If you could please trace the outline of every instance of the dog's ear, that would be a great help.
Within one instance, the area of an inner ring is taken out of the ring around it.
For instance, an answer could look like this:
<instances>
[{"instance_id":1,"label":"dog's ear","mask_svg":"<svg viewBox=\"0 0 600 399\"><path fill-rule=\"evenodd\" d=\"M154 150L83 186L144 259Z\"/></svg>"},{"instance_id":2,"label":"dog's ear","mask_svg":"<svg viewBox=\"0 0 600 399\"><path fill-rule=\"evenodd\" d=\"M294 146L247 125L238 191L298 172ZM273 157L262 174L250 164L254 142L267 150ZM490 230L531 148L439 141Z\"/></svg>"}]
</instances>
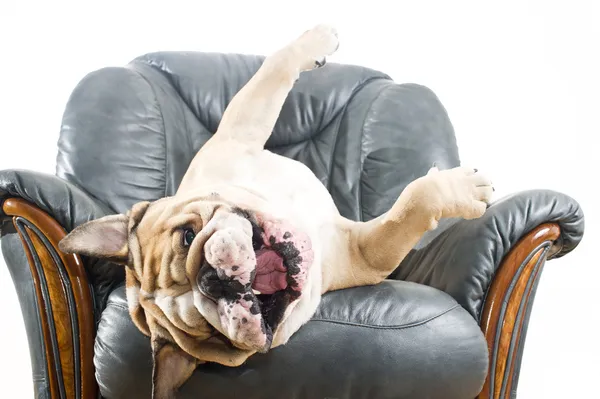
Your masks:
<instances>
[{"instance_id":1,"label":"dog's ear","mask_svg":"<svg viewBox=\"0 0 600 399\"><path fill-rule=\"evenodd\" d=\"M196 367L198 363L196 359L183 351L165 339L152 337L153 367L152 390L152 399L175 399L175 395L179 387L189 379Z\"/></svg>"},{"instance_id":2,"label":"dog's ear","mask_svg":"<svg viewBox=\"0 0 600 399\"><path fill-rule=\"evenodd\" d=\"M98 258L105 258L118 263L126 263L128 258L128 231L129 217L121 214L102 217L83 224L77 227L59 242L59 246L60 250L66 253L75 253Z\"/></svg>"}]
</instances>

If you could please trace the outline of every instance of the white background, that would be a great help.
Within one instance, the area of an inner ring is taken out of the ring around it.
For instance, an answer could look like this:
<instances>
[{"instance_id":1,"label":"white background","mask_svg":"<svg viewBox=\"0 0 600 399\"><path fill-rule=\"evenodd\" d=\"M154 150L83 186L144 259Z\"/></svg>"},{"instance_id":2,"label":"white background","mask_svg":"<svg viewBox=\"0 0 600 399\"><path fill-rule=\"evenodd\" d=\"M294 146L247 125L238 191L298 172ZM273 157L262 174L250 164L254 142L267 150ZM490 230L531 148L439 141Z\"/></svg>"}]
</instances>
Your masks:
<instances>
[{"instance_id":1,"label":"white background","mask_svg":"<svg viewBox=\"0 0 600 399\"><path fill-rule=\"evenodd\" d=\"M600 1L375 1L320 1L229 2L216 0L187 2L165 1L157 3L146 1L78 1L2 2L0 6L0 132L1 138L0 169L21 168L53 173L60 121L66 100L77 82L88 72L106 66L121 65L146 52L161 50L188 50L268 54L316 23L327 22L338 27L341 43L338 53L329 61L358 64L387 72L398 82L414 82L430 86L442 100L455 126L463 162L490 174L495 184L497 198L522 189L549 188L566 193L579 200L586 213L586 235L582 244L570 255L548 263L539 286L529 329L519 384L519 398L541 399L586 397L596 391L600 352L597 326L600 320L597 293L600 267L594 243L600 239L595 185L599 181L591 174L600 160L597 137L600 132L600 75ZM7 398L31 398L32 392L27 342L16 294L6 267L0 264L0 306L2 325L0 329L0 385Z\"/></svg>"}]
</instances>

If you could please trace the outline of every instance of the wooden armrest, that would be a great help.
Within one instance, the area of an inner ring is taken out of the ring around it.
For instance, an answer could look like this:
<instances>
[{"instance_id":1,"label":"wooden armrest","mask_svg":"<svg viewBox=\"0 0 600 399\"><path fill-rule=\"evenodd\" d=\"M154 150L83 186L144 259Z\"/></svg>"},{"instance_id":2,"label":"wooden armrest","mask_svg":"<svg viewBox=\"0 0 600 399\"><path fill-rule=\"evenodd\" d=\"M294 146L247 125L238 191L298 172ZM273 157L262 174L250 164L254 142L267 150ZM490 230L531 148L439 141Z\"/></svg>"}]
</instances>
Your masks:
<instances>
[{"instance_id":1,"label":"wooden armrest","mask_svg":"<svg viewBox=\"0 0 600 399\"><path fill-rule=\"evenodd\" d=\"M486 338L490 355L488 376L478 399L510 399L512 389L516 389L517 370L520 363L526 332L526 328L537 285L545 262L549 255L554 243L560 237L560 227L555 223L547 223L539 226L520 240L507 255L498 269L489 289L484 305L481 321L481 328Z\"/></svg>"},{"instance_id":2,"label":"wooden armrest","mask_svg":"<svg viewBox=\"0 0 600 399\"><path fill-rule=\"evenodd\" d=\"M20 198L9 198L4 201L2 208L6 215L10 216L22 242L27 257L34 283L39 312L39 323L42 329L51 398L70 398L96 399L98 389L95 376L93 360L95 331L94 316L91 288L80 256L62 253L58 248L58 242L67 234L56 220L34 205Z\"/></svg>"}]
</instances>

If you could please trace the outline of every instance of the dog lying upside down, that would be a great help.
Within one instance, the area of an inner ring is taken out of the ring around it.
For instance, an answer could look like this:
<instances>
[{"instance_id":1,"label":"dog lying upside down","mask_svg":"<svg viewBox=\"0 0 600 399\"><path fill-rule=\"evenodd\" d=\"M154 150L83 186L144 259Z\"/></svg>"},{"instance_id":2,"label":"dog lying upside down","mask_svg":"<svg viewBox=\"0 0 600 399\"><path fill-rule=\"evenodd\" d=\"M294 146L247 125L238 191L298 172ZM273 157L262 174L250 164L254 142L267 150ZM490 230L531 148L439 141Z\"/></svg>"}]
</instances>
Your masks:
<instances>
[{"instance_id":1,"label":"dog lying upside down","mask_svg":"<svg viewBox=\"0 0 600 399\"><path fill-rule=\"evenodd\" d=\"M485 212L493 190L489 179L471 168L461 167L442 171L432 168L428 174L409 184L388 212L368 222L355 222L341 216L326 188L304 164L264 150L286 97L301 73L325 65L325 57L337 51L338 39L334 29L321 25L306 32L288 45L266 58L258 71L230 102L214 135L197 153L174 196L151 202L136 203L126 214L113 215L91 221L76 228L60 242L61 251L108 259L126 266L127 299L131 316L136 326L151 339L154 363L153 380L153 398L171 398L201 362L215 362L228 366L239 366L250 356L284 344L315 312L322 294L332 290L379 283L393 271L426 231L436 228L439 219L452 217L477 218Z\"/></svg>"}]
</instances>

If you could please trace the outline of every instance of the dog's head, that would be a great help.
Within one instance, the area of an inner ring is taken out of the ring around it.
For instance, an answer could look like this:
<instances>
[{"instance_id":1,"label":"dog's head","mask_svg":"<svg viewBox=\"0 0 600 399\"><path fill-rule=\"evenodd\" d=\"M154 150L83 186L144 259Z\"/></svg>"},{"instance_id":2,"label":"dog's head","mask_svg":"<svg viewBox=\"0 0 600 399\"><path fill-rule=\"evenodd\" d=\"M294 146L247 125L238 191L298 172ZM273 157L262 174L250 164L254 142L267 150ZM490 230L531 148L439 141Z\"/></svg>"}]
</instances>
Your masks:
<instances>
[{"instance_id":1,"label":"dog's head","mask_svg":"<svg viewBox=\"0 0 600 399\"><path fill-rule=\"evenodd\" d=\"M127 298L132 319L141 331L151 337L154 362L154 397L167 397L189 377L198 363L208 361L230 366L239 365L255 352L267 352L278 328L294 307L302 293L313 258L309 237L281 219L272 218L255 208L215 193L208 196L170 197L153 202L139 202L125 214L107 216L81 225L68 234L59 244L61 251L110 260L126 267Z\"/></svg>"}]
</instances>

